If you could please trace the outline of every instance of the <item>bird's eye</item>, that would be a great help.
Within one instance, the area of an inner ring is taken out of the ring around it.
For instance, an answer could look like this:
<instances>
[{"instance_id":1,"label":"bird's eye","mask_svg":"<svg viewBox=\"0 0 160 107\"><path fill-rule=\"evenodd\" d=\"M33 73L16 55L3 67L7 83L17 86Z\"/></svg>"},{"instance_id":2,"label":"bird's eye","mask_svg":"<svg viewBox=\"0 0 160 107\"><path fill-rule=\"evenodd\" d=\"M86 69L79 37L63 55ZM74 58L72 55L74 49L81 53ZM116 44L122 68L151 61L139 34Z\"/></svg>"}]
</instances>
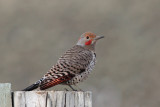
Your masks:
<instances>
[{"instance_id":1,"label":"bird's eye","mask_svg":"<svg viewBox=\"0 0 160 107\"><path fill-rule=\"evenodd\" d=\"M89 39L89 36L87 36L86 39Z\"/></svg>"}]
</instances>

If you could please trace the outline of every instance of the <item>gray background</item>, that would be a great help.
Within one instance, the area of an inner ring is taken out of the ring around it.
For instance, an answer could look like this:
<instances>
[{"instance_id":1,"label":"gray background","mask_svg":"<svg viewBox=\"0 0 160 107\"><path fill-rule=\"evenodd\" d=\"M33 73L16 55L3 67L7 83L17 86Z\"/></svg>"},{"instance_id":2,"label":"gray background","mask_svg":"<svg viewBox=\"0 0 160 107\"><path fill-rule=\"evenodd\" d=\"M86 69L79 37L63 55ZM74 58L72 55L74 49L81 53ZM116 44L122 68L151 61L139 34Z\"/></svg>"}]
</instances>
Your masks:
<instances>
[{"instance_id":1,"label":"gray background","mask_svg":"<svg viewBox=\"0 0 160 107\"><path fill-rule=\"evenodd\" d=\"M91 1L83 0L75 1L77 0L0 0L0 76L0 82L8 82L12 83L12 90L20 90L33 83L37 80L41 78L63 53L65 51L74 45L75 45L80 35L84 32L91 31L99 35L104 35L106 38L98 42L96 49L98 61L94 70L88 79L78 85L84 90L89 90L93 92L93 103L94 107L160 107L160 50L160 0L89 0ZM58 90L63 90L65 86L57 86L51 89Z\"/></svg>"}]
</instances>

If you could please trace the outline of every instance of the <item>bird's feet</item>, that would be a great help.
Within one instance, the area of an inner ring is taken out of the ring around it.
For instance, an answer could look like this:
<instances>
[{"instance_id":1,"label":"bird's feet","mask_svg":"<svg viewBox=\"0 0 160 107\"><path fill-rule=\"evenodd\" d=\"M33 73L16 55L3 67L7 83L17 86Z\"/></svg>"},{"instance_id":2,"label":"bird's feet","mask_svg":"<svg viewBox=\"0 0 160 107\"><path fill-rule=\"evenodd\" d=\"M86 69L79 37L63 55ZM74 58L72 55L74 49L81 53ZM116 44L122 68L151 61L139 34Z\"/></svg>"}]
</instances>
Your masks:
<instances>
[{"instance_id":1,"label":"bird's feet","mask_svg":"<svg viewBox=\"0 0 160 107\"><path fill-rule=\"evenodd\" d=\"M78 91L82 91L85 92L83 90L76 85L73 86L75 86L80 90Z\"/></svg>"},{"instance_id":2,"label":"bird's feet","mask_svg":"<svg viewBox=\"0 0 160 107\"><path fill-rule=\"evenodd\" d=\"M73 91L77 91L79 90L75 89L70 85L68 85L72 90Z\"/></svg>"},{"instance_id":3,"label":"bird's feet","mask_svg":"<svg viewBox=\"0 0 160 107\"><path fill-rule=\"evenodd\" d=\"M64 88L65 91L70 91L66 88Z\"/></svg>"}]
</instances>

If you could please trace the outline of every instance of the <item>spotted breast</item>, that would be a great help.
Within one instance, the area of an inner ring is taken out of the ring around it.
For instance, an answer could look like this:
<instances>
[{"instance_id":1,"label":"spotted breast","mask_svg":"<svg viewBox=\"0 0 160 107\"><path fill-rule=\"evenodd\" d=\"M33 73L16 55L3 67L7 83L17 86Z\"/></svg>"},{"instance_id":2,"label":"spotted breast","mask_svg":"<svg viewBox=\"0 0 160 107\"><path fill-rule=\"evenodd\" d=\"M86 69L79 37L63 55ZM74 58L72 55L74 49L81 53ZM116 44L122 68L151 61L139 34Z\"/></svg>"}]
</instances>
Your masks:
<instances>
[{"instance_id":1,"label":"spotted breast","mask_svg":"<svg viewBox=\"0 0 160 107\"><path fill-rule=\"evenodd\" d=\"M91 62L90 60L89 63L87 67L77 74L70 80L69 80L65 83L71 85L76 84L80 82L81 82L86 79L93 69L95 65L96 61L96 55L93 51L91 56L92 58ZM87 55L86 58L84 59L87 59Z\"/></svg>"}]
</instances>

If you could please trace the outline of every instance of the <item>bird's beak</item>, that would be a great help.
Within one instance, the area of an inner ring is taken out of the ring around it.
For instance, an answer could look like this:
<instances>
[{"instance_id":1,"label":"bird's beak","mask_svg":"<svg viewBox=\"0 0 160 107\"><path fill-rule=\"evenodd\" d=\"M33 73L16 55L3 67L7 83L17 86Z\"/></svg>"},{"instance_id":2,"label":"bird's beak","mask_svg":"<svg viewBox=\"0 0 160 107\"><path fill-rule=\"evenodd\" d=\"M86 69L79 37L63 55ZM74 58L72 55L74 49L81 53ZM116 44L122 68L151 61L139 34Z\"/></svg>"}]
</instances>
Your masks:
<instances>
[{"instance_id":1,"label":"bird's beak","mask_svg":"<svg viewBox=\"0 0 160 107\"><path fill-rule=\"evenodd\" d=\"M96 36L95 40L98 40L104 38L104 36Z\"/></svg>"}]
</instances>

